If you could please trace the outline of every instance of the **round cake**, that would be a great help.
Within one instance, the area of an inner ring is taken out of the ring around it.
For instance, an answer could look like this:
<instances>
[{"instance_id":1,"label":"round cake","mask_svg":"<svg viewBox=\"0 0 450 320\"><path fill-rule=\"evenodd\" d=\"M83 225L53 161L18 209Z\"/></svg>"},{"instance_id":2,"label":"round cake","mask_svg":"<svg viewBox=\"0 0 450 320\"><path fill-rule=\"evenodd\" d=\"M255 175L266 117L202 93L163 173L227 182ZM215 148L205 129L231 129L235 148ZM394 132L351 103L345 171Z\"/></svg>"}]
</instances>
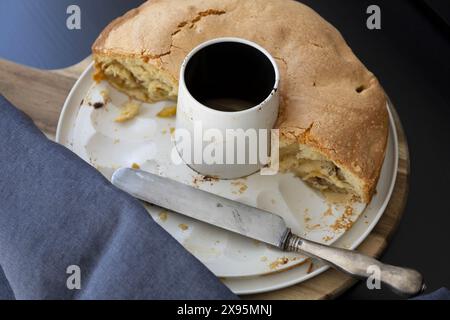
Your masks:
<instances>
[{"instance_id":1,"label":"round cake","mask_svg":"<svg viewBox=\"0 0 450 320\"><path fill-rule=\"evenodd\" d=\"M171 99L176 101L177 95L179 70L184 58L194 47L208 40L221 37L237 37L247 39L257 43L269 51L278 63L281 76L280 90L281 100L280 113L277 126L280 130L280 165L282 170L292 172L319 190L353 195L362 202L369 202L373 196L383 163L387 143L389 122L384 91L375 77L352 52L339 32L310 8L298 2L287 0L151 0L112 22L102 33L93 46L95 69L94 79L98 81L106 79L114 86L132 97L149 102Z\"/></svg>"}]
</instances>

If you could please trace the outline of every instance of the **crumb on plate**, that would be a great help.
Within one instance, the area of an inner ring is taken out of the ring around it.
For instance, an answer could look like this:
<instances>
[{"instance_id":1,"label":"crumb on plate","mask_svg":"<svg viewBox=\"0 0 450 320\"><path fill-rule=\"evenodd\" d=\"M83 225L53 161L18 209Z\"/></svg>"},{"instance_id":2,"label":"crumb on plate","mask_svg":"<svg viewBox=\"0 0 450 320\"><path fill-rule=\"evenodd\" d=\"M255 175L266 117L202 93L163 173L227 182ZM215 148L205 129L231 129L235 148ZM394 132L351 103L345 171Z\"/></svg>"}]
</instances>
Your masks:
<instances>
[{"instance_id":1,"label":"crumb on plate","mask_svg":"<svg viewBox=\"0 0 450 320\"><path fill-rule=\"evenodd\" d=\"M160 111L158 112L157 117L164 118L168 118L172 117L176 115L176 112L177 106L175 105L171 106L169 106L164 108Z\"/></svg>"},{"instance_id":2,"label":"crumb on plate","mask_svg":"<svg viewBox=\"0 0 450 320\"><path fill-rule=\"evenodd\" d=\"M168 216L168 212L167 211L163 211L159 213L159 219L164 222L167 220Z\"/></svg>"},{"instance_id":3,"label":"crumb on plate","mask_svg":"<svg viewBox=\"0 0 450 320\"><path fill-rule=\"evenodd\" d=\"M281 266L286 265L289 261L290 260L286 257L284 257L276 260L270 264L270 269L274 270Z\"/></svg>"},{"instance_id":4,"label":"crumb on plate","mask_svg":"<svg viewBox=\"0 0 450 320\"><path fill-rule=\"evenodd\" d=\"M133 163L131 167L132 169L136 169L136 170L140 169L140 165L136 163Z\"/></svg>"},{"instance_id":5,"label":"crumb on plate","mask_svg":"<svg viewBox=\"0 0 450 320\"><path fill-rule=\"evenodd\" d=\"M105 104L109 102L110 100L109 91L106 89L105 89L100 92L101 97L102 95L103 101Z\"/></svg>"},{"instance_id":6,"label":"crumb on plate","mask_svg":"<svg viewBox=\"0 0 450 320\"><path fill-rule=\"evenodd\" d=\"M128 102L123 105L123 110L122 110L120 115L115 119L115 122L122 123L130 120L136 117L139 113L141 105L133 102Z\"/></svg>"}]
</instances>

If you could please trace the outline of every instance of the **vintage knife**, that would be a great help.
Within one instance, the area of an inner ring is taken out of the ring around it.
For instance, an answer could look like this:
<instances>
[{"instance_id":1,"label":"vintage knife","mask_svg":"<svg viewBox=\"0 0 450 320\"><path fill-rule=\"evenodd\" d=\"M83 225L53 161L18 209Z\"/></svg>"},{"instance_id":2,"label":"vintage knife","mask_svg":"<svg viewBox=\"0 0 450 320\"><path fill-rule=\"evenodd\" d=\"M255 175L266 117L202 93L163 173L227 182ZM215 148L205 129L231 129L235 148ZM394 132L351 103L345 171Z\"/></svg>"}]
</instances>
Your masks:
<instances>
[{"instance_id":1,"label":"vintage knife","mask_svg":"<svg viewBox=\"0 0 450 320\"><path fill-rule=\"evenodd\" d=\"M316 258L341 271L354 277L364 279L372 275L368 273L369 267L374 266L380 270L380 281L390 287L394 292L407 297L418 295L425 289L422 275L414 270L384 264L368 256L353 251L327 246L301 238L292 233L282 218L269 212L245 205L189 186L184 184L143 171L123 168L116 171L112 177L112 183L119 188L137 198L232 232L266 243L279 248L284 251L297 252Z\"/></svg>"}]
</instances>

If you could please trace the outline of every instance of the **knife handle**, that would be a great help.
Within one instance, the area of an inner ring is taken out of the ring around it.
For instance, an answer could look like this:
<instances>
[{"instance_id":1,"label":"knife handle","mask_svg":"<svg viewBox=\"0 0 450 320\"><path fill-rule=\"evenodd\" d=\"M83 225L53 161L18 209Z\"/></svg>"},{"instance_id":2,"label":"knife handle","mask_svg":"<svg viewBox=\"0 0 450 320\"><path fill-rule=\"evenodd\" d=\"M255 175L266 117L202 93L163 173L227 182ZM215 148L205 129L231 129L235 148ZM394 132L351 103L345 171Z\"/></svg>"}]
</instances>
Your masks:
<instances>
[{"instance_id":1,"label":"knife handle","mask_svg":"<svg viewBox=\"0 0 450 320\"><path fill-rule=\"evenodd\" d=\"M373 274L373 266L380 271L379 276L380 283L384 284L391 288L397 294L407 297L413 297L423 292L426 288L424 284L422 275L418 272L414 270L385 264L373 258L354 251L331 247L307 240L299 237L291 233L286 238L284 250L289 251L302 253L308 256L319 259L345 273L357 278L366 279Z\"/></svg>"}]
</instances>

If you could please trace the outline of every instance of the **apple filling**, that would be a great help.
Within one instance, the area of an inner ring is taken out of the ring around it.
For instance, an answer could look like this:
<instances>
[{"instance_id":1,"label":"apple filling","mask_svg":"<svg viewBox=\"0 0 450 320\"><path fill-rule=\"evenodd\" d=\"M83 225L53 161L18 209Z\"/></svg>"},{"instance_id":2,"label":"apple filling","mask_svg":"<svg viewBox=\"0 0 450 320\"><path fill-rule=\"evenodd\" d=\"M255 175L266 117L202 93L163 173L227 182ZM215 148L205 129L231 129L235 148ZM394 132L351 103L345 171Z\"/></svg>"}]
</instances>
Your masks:
<instances>
[{"instance_id":1,"label":"apple filling","mask_svg":"<svg viewBox=\"0 0 450 320\"><path fill-rule=\"evenodd\" d=\"M178 87L175 80L156 67L149 63L146 63L143 59L135 58L124 58L96 57L96 71L94 75L94 80L99 81L106 78L110 83L118 89L137 99L148 102L154 102L164 100L176 100L177 92Z\"/></svg>"},{"instance_id":2,"label":"apple filling","mask_svg":"<svg viewBox=\"0 0 450 320\"><path fill-rule=\"evenodd\" d=\"M358 193L350 182L351 178L340 168L331 161L327 160L325 156L315 151L311 147L301 144L291 144L280 149L280 168L282 172L292 172L314 188L324 192L330 192L344 194L353 194L358 196Z\"/></svg>"}]
</instances>

